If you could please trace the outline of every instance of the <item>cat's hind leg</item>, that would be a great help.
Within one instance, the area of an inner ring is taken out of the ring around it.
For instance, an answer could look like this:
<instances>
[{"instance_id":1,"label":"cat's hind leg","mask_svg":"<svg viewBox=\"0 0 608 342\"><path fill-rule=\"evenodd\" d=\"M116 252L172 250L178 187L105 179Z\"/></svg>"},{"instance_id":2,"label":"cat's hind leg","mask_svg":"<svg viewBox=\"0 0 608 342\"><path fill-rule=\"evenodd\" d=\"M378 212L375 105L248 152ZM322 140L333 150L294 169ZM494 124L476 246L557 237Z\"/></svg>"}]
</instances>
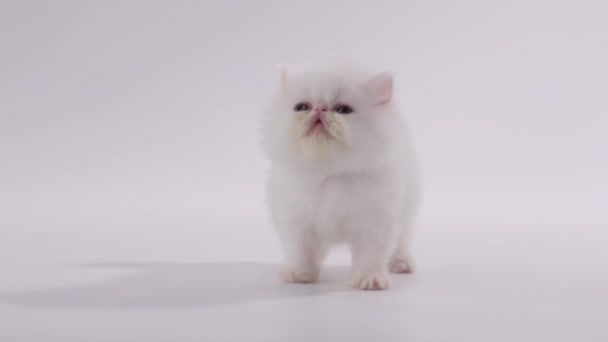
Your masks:
<instances>
[{"instance_id":1,"label":"cat's hind leg","mask_svg":"<svg viewBox=\"0 0 608 342\"><path fill-rule=\"evenodd\" d=\"M413 273L415 270L415 264L410 251L410 235L411 223L408 222L400 233L399 239L396 246L395 250L392 255L388 264L388 268L390 272L395 273Z\"/></svg>"}]
</instances>

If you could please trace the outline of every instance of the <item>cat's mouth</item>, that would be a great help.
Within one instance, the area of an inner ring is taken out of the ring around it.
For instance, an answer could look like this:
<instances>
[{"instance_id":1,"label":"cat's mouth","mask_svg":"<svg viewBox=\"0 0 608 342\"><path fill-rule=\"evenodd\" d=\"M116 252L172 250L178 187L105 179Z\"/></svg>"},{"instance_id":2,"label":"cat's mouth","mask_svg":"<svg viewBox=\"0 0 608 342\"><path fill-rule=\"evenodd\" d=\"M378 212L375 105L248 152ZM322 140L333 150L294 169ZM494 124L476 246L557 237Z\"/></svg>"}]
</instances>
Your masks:
<instances>
[{"instance_id":1,"label":"cat's mouth","mask_svg":"<svg viewBox=\"0 0 608 342\"><path fill-rule=\"evenodd\" d=\"M308 135L312 134L321 133L327 133L324 122L323 121L320 117L317 117L310 121L312 122L311 123L309 129L307 133Z\"/></svg>"}]
</instances>

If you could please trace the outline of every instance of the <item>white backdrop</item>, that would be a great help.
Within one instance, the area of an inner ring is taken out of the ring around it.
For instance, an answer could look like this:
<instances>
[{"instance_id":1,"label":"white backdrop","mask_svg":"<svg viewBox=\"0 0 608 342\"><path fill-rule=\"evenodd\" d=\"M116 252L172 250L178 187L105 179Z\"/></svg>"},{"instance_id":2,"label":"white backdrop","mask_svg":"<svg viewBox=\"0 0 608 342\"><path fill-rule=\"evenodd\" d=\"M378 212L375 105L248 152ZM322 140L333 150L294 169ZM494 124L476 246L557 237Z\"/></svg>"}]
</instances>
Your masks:
<instances>
[{"instance_id":1,"label":"white backdrop","mask_svg":"<svg viewBox=\"0 0 608 342\"><path fill-rule=\"evenodd\" d=\"M425 201L416 235L421 272L470 263L473 270L481 272L521 262L553 267L556 272L576 269L579 289L606 289L608 278L604 245L608 240L608 62L608 5L601 1L244 1L0 1L0 264L4 289L32 288L99 277L95 272L45 271L25 265L120 261L279 261L279 254L262 204L266 163L259 147L258 118L276 79L276 67L340 54L395 73L398 101L408 117L420 157L425 185ZM20 336L13 329L3 335L0 328L0 336Z\"/></svg>"}]
</instances>

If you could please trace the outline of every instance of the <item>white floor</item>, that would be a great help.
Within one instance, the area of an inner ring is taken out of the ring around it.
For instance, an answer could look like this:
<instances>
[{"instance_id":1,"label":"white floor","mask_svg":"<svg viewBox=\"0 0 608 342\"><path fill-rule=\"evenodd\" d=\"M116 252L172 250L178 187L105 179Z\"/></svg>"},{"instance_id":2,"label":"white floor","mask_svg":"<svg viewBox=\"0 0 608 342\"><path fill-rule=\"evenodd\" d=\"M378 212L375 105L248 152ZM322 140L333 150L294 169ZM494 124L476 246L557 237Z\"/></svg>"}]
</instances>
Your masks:
<instances>
[{"instance_id":1,"label":"white floor","mask_svg":"<svg viewBox=\"0 0 608 342\"><path fill-rule=\"evenodd\" d=\"M243 224L159 223L108 226L105 231L98 229L79 230L78 225L50 225L46 234L25 229L6 231L0 243L0 342L45 341L418 341L608 341L608 255L602 244L607 231L605 226L584 226L585 236L576 236L577 226L490 225L419 226L416 247L419 270L415 275L394 276L394 289L384 292L363 292L347 288L347 256L341 249L331 256L322 283L311 285L283 285L276 280L276 273L280 257L274 236L261 220L244 228Z\"/></svg>"}]
</instances>

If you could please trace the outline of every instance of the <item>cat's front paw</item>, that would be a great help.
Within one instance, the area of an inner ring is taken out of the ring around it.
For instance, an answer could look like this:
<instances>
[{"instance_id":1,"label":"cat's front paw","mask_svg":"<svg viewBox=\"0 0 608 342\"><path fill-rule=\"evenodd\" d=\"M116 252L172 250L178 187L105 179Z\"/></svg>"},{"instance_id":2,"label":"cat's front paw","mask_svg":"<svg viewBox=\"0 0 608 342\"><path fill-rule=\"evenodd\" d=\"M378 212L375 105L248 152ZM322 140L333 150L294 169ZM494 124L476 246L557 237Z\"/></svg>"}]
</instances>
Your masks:
<instances>
[{"instance_id":1,"label":"cat's front paw","mask_svg":"<svg viewBox=\"0 0 608 342\"><path fill-rule=\"evenodd\" d=\"M314 283L318 281L318 275L314 273L295 269L291 267L285 266L280 272L280 276L281 280L287 283L297 283L299 284Z\"/></svg>"},{"instance_id":2,"label":"cat's front paw","mask_svg":"<svg viewBox=\"0 0 608 342\"><path fill-rule=\"evenodd\" d=\"M394 258L389 262L388 267L389 271L393 273L413 273L415 268L415 266L412 260L411 259L399 258Z\"/></svg>"},{"instance_id":3,"label":"cat's front paw","mask_svg":"<svg viewBox=\"0 0 608 342\"><path fill-rule=\"evenodd\" d=\"M387 290L390 286L390 280L388 274L381 273L379 274L367 275L353 276L352 286L359 289L364 290Z\"/></svg>"}]
</instances>

